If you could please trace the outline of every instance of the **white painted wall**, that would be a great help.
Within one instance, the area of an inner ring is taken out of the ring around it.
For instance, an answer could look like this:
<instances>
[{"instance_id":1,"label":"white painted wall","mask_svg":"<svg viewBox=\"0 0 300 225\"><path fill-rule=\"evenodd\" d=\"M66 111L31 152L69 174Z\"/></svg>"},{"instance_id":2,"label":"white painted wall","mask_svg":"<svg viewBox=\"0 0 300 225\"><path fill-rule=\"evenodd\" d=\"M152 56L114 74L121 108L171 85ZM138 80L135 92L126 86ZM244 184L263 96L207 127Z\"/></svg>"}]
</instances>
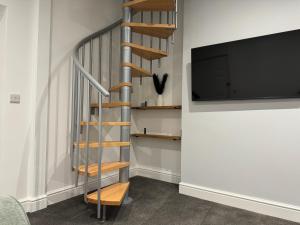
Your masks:
<instances>
[{"instance_id":1,"label":"white painted wall","mask_svg":"<svg viewBox=\"0 0 300 225\"><path fill-rule=\"evenodd\" d=\"M34 81L35 73L35 53L36 49L35 42L36 33L35 32L37 16L36 4L34 0L26 1L5 1L1 0L0 4L6 6L6 13L2 19L6 21L6 30L4 40L5 51L4 52L4 70L1 79L1 116L2 114L1 123L0 168L1 186L0 194L7 194L12 195L20 199L28 196L28 187L29 159L33 146L33 130L32 132L33 110ZM9 93L16 93L21 95L21 104L17 105L9 104Z\"/></svg>"},{"instance_id":2,"label":"white painted wall","mask_svg":"<svg viewBox=\"0 0 300 225\"><path fill-rule=\"evenodd\" d=\"M300 151L299 127L300 119L300 100L274 100L211 102L191 102L191 48L291 30L300 29L299 1L291 0L284 1L278 0L253 0L249 1L229 0L220 1L216 0L184 0L184 7L183 83L183 90L182 94L183 108L182 126L183 130L182 155L182 177L181 192L192 195L272 215L300 221L299 211L300 207L299 188L300 169L299 165ZM267 203L262 208L256 204L251 208L249 203L242 205L242 199L257 202ZM272 205L280 208L280 210L270 209ZM291 210L284 211L284 207ZM240 200L235 202L235 197Z\"/></svg>"},{"instance_id":3,"label":"white painted wall","mask_svg":"<svg viewBox=\"0 0 300 225\"><path fill-rule=\"evenodd\" d=\"M0 104L4 103L5 99L4 98L5 93L4 92L4 75L5 67L4 69L5 64L4 59L5 61L5 54L4 56L5 48L6 28L6 19L5 15L6 11L6 7L2 5L0 5ZM4 110L2 110L0 109L0 147L3 140L3 126L1 126L2 123L3 125L4 117Z\"/></svg>"},{"instance_id":4,"label":"white painted wall","mask_svg":"<svg viewBox=\"0 0 300 225\"><path fill-rule=\"evenodd\" d=\"M45 173L44 171L46 147L44 143L46 138L43 132L46 128L45 120L46 122L47 101L46 96L43 96L43 89L47 86L49 71L50 18L51 0L32 0L28 1L10 0L11 1L1 0L0 5L5 7L5 13L3 13L3 7L1 7L0 40L1 58L0 59L1 67L0 82L1 80L0 135L0 168L1 186L0 195L12 195L18 199L23 203L27 210L31 210L28 204L32 199L39 199L45 192ZM11 93L21 94L21 104L9 104L9 96ZM45 104L38 104L41 102Z\"/></svg>"},{"instance_id":5,"label":"white painted wall","mask_svg":"<svg viewBox=\"0 0 300 225\"><path fill-rule=\"evenodd\" d=\"M70 58L75 45L81 40L90 34L99 30L111 24L121 18L121 0L92 0L88 1L84 0L53 0L52 27L52 42L51 65L50 90L49 120L48 135L47 181L47 193L54 196L56 193L66 191L73 188L75 183L74 174L71 170L69 147L70 124L69 121L71 114L70 108L71 100L71 86L70 67L71 63ZM118 160L118 155L119 149L105 151L104 156L104 160ZM113 130L108 138L116 140L120 138L118 130Z\"/></svg>"},{"instance_id":6,"label":"white painted wall","mask_svg":"<svg viewBox=\"0 0 300 225\"><path fill-rule=\"evenodd\" d=\"M180 178L180 165L181 145L181 141L173 141L157 139L139 138L132 138L133 148L139 168L157 173L164 177L169 177L163 180L174 182L179 182ZM173 44L170 37L169 50L169 56L161 60L161 64L156 61L153 62L153 73L157 73L161 76L167 72L169 75L163 95L163 105L181 105L182 56L183 8L183 1L179 1L178 28L175 34ZM173 135L181 135L181 110L152 110L148 111L140 110L133 110L132 117L133 124L132 129L132 133L142 133L145 127L148 133L153 133ZM133 78L133 90L132 101L134 106L138 106L145 101L150 105L156 105L158 96L155 90L152 78L144 78L141 85L139 78ZM140 34L133 34L133 42L140 44ZM143 60L143 68L150 70L150 64L148 60ZM144 44L150 48L150 40L149 36L144 36ZM153 48L159 48L159 40L153 37ZM150 23L150 13L144 13L144 21ZM159 23L159 14L157 11L154 15L154 23ZM137 65L140 65L140 58L135 56L132 61ZM167 23L166 13L162 13L162 23ZM162 39L162 50L166 50L166 42ZM139 15L136 15L135 21L140 21Z\"/></svg>"}]
</instances>

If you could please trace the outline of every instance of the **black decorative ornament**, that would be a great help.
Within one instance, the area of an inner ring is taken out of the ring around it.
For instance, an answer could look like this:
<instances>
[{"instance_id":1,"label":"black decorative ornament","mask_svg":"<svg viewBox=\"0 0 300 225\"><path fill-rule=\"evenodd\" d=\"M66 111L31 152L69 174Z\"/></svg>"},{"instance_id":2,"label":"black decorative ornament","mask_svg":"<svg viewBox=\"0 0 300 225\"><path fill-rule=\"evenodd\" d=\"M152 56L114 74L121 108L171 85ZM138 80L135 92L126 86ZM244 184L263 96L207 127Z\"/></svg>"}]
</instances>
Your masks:
<instances>
[{"instance_id":1,"label":"black decorative ornament","mask_svg":"<svg viewBox=\"0 0 300 225\"><path fill-rule=\"evenodd\" d=\"M164 91L166 82L168 77L168 74L164 74L162 80L160 80L159 76L157 74L153 74L153 80L156 91L158 95L162 95Z\"/></svg>"}]
</instances>

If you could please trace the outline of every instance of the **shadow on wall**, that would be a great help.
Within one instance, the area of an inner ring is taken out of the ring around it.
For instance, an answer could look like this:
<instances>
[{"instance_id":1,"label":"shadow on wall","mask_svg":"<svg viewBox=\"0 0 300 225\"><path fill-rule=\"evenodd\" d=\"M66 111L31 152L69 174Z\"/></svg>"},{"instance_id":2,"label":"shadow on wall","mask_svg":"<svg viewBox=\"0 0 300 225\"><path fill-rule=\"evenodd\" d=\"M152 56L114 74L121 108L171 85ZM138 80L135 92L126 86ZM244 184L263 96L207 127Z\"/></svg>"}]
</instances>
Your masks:
<instances>
[{"instance_id":1,"label":"shadow on wall","mask_svg":"<svg viewBox=\"0 0 300 225\"><path fill-rule=\"evenodd\" d=\"M70 126L70 122L69 115L70 117L71 87L72 82L71 77L71 56L72 52L69 52L61 61L59 65L56 66L51 73L49 83L49 89L48 126L48 143L47 145L48 149L47 156L48 160L47 170L52 169L48 175L47 180L53 180L59 183L70 183L70 180L74 180L74 177L70 175L71 172L62 176L61 171L71 171L70 156L69 152L70 148L70 134L69 130ZM64 168L66 169L59 169Z\"/></svg>"},{"instance_id":2,"label":"shadow on wall","mask_svg":"<svg viewBox=\"0 0 300 225\"><path fill-rule=\"evenodd\" d=\"M6 6L0 4L0 21L1 21L5 13L6 7Z\"/></svg>"},{"instance_id":3,"label":"shadow on wall","mask_svg":"<svg viewBox=\"0 0 300 225\"><path fill-rule=\"evenodd\" d=\"M114 18L117 16L112 16L112 14L117 15L122 15L121 11L122 9L121 5L123 1L121 0L110 0L112 1L119 5L120 7L115 8L114 11L106 10L101 11L100 15L99 13L99 9L108 9L111 7L111 3L107 1L91 0L89 0L89 4L83 4L81 3L85 1L73 1L71 5L67 5L72 7L70 11L70 16L72 21L77 24L81 24L83 28L88 28L91 30L99 30L99 25L93 21L91 21L91 17L84 16L87 15L99 15L94 17L95 19L99 19L103 21L112 21L107 23L108 24L115 22L115 20L111 18ZM69 4L68 0L65 4Z\"/></svg>"},{"instance_id":4,"label":"shadow on wall","mask_svg":"<svg viewBox=\"0 0 300 225\"><path fill-rule=\"evenodd\" d=\"M189 103L188 104L188 112L192 113L203 112L214 112L233 111L237 111L260 110L265 110L288 109L296 109L300 108L300 99L291 99L279 100L275 99L263 100L240 100L218 101L204 101L202 102L192 101L192 91L191 86L192 82L191 67L191 63L188 63L186 66L187 81L188 99Z\"/></svg>"}]
</instances>

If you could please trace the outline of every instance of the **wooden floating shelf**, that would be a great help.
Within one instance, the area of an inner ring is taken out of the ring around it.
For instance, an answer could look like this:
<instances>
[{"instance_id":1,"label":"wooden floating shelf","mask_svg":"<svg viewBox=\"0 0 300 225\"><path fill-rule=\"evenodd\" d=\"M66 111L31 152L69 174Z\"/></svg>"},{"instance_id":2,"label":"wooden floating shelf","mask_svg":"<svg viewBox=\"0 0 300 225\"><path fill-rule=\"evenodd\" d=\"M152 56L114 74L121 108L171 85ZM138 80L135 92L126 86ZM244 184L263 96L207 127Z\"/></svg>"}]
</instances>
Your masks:
<instances>
[{"instance_id":1,"label":"wooden floating shelf","mask_svg":"<svg viewBox=\"0 0 300 225\"><path fill-rule=\"evenodd\" d=\"M132 107L132 109L141 110L169 110L176 109L180 109L183 107L180 105L171 105L169 106L155 106L139 107Z\"/></svg>"},{"instance_id":2,"label":"wooden floating shelf","mask_svg":"<svg viewBox=\"0 0 300 225\"><path fill-rule=\"evenodd\" d=\"M155 138L169 140L181 140L181 137L179 136L166 135L160 134L152 134L134 133L136 134L131 134L132 137L136 137L151 138Z\"/></svg>"}]
</instances>

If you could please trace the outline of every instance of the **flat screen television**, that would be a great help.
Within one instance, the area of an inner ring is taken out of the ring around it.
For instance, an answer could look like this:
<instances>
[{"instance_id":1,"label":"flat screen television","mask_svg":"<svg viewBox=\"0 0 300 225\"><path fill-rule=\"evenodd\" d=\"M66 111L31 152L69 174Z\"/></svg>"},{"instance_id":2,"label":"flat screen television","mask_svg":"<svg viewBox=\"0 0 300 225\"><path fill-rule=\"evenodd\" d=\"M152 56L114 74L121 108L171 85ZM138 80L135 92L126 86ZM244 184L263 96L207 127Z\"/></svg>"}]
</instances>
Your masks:
<instances>
[{"instance_id":1,"label":"flat screen television","mask_svg":"<svg viewBox=\"0 0 300 225\"><path fill-rule=\"evenodd\" d=\"M198 101L223 100L267 99L292 98L300 98L300 30L291 31L264 36L241 40L201 47L192 49L192 101Z\"/></svg>"}]
</instances>

